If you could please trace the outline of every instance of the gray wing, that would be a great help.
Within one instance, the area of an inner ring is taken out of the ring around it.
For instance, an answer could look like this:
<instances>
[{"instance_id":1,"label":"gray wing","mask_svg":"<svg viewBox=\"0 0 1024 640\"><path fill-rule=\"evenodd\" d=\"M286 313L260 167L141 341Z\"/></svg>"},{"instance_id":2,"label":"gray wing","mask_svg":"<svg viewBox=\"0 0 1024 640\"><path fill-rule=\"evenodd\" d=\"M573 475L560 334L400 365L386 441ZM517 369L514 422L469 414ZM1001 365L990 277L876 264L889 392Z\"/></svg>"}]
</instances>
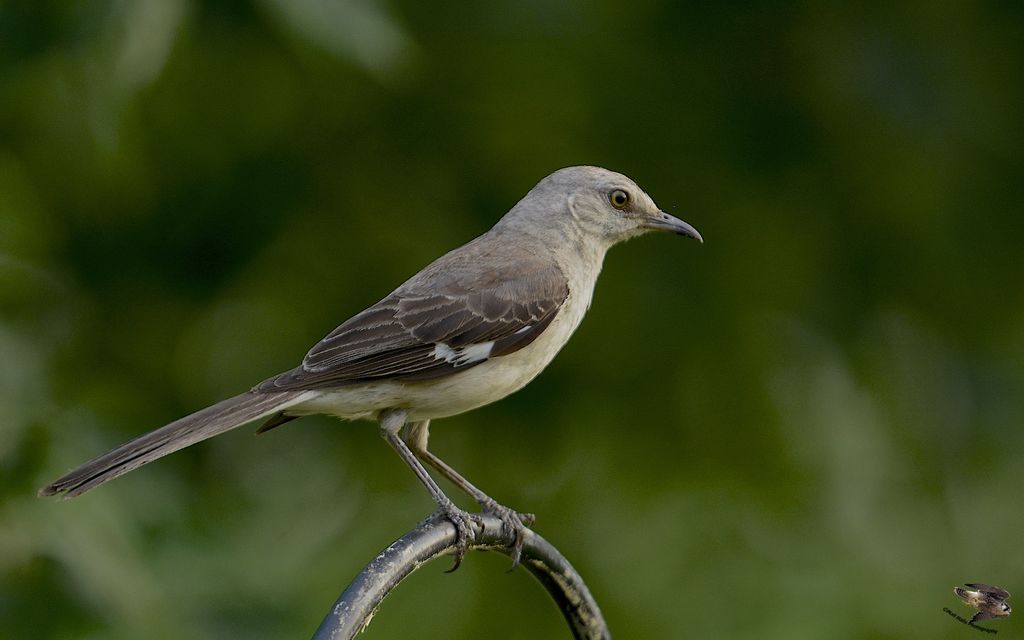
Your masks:
<instances>
[{"instance_id":1,"label":"gray wing","mask_svg":"<svg viewBox=\"0 0 1024 640\"><path fill-rule=\"evenodd\" d=\"M967 583L966 586L1001 600L1005 600L1010 597L1010 593L1001 587L979 583Z\"/></svg>"},{"instance_id":2,"label":"gray wing","mask_svg":"<svg viewBox=\"0 0 1024 640\"><path fill-rule=\"evenodd\" d=\"M537 338L556 316L569 293L566 277L548 260L513 261L512 276L446 257L436 262L387 297L339 326L307 353L301 366L263 382L256 390L271 391L323 388L376 380L425 380L449 375L521 349Z\"/></svg>"},{"instance_id":3,"label":"gray wing","mask_svg":"<svg viewBox=\"0 0 1024 640\"><path fill-rule=\"evenodd\" d=\"M988 612L983 611L979 611L973 615L968 622L970 624L980 621L991 619L995 619L997 617Z\"/></svg>"}]
</instances>

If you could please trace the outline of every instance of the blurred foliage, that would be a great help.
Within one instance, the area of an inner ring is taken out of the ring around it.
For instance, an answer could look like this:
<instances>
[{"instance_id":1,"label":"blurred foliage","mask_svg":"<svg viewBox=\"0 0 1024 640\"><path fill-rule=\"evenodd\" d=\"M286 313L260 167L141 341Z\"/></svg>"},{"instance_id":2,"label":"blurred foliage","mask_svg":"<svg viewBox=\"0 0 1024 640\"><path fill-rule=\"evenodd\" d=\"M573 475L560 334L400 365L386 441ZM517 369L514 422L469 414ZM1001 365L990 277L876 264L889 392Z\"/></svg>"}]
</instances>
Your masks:
<instances>
[{"instance_id":1,"label":"blurred foliage","mask_svg":"<svg viewBox=\"0 0 1024 640\"><path fill-rule=\"evenodd\" d=\"M379 550L430 511L428 497L367 423L344 425L313 417L256 439L245 428L189 449L71 502L39 501L34 489L104 449L293 366L308 346L438 255L484 231L540 178L558 167L589 162L625 172L705 235L704 247L667 237L646 238L611 252L588 321L540 380L504 402L435 424L433 448L498 499L538 514L537 529L567 554L585 576L619 638L960 638L967 632L942 613L957 582L984 581L1020 592L1024 563L1021 461L1024 450L1024 179L1024 10L1013 2L807 3L288 1L101 0L96 2L7 2L0 5L0 634L4 638L292 638L309 636L345 583ZM375 619L368 638L566 637L559 615L524 571L506 575L504 558L475 554L452 576L433 564L400 588ZM1010 632L1021 624L1012 618L991 625Z\"/></svg>"}]
</instances>

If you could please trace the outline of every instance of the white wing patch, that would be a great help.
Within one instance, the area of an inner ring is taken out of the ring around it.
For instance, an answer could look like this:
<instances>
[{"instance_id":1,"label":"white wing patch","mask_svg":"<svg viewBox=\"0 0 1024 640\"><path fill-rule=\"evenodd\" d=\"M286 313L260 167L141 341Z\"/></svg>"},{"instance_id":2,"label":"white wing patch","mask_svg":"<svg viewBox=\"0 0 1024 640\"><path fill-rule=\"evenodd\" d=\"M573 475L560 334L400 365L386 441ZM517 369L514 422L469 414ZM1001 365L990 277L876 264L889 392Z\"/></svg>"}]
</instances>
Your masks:
<instances>
[{"instance_id":1,"label":"white wing patch","mask_svg":"<svg viewBox=\"0 0 1024 640\"><path fill-rule=\"evenodd\" d=\"M456 366L463 366L485 360L488 358L494 346L494 340L489 342L459 347L454 349L443 343L435 343L435 347L433 353L433 357L437 360L443 360Z\"/></svg>"}]
</instances>

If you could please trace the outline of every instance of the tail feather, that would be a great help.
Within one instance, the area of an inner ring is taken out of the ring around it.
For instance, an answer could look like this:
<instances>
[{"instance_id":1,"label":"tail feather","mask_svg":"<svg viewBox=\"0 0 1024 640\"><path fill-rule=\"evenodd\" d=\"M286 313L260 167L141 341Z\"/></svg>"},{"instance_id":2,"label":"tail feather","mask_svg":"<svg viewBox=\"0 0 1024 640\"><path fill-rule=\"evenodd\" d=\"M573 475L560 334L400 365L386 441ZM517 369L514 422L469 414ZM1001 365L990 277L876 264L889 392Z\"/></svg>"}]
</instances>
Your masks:
<instances>
[{"instance_id":1,"label":"tail feather","mask_svg":"<svg viewBox=\"0 0 1024 640\"><path fill-rule=\"evenodd\" d=\"M163 427L134 439L76 468L39 491L40 496L63 494L68 498L76 496L117 477L166 455L244 424L276 413L305 399L307 390L275 393L249 392L227 399L170 423Z\"/></svg>"}]
</instances>

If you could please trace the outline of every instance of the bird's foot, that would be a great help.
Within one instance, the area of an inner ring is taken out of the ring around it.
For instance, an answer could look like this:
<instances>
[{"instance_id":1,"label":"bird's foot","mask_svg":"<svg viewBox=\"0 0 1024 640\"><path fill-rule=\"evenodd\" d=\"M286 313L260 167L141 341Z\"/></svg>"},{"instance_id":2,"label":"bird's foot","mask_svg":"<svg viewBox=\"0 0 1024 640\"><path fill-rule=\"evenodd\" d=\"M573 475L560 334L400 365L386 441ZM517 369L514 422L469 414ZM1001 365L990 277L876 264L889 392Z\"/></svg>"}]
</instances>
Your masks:
<instances>
[{"instance_id":1,"label":"bird's foot","mask_svg":"<svg viewBox=\"0 0 1024 640\"><path fill-rule=\"evenodd\" d=\"M513 561L512 570L519 565L525 541L526 530L535 522L535 516L531 513L521 513L500 504L489 498L480 503L484 512L495 516L501 520L504 534L514 539L510 546L512 550L510 555Z\"/></svg>"},{"instance_id":2,"label":"bird's foot","mask_svg":"<svg viewBox=\"0 0 1024 640\"><path fill-rule=\"evenodd\" d=\"M450 573L458 569L469 547L471 540L475 540L476 535L473 530L474 525L483 531L483 524L479 516L467 512L461 509L449 500L446 504L440 506L434 517L440 519L445 519L451 522L456 530L456 539L454 555L454 565L445 572Z\"/></svg>"}]
</instances>

